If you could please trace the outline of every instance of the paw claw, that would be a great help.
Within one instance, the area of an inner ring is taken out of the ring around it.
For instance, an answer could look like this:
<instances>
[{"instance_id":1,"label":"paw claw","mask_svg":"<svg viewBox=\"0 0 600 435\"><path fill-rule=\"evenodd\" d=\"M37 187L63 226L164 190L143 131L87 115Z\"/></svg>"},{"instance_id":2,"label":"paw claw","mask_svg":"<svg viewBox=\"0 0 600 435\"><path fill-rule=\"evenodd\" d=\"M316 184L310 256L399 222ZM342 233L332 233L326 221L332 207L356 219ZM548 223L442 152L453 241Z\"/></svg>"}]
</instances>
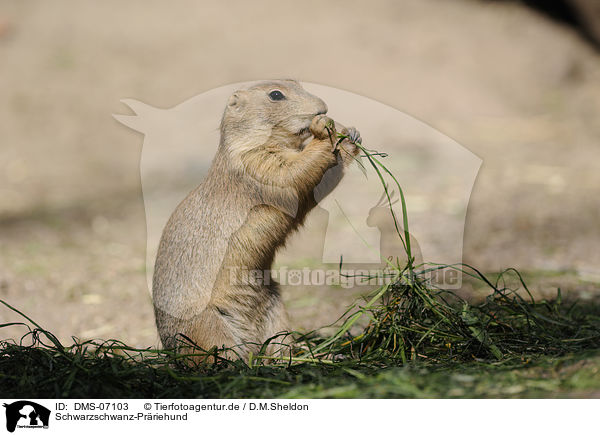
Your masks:
<instances>
[{"instance_id":1,"label":"paw claw","mask_svg":"<svg viewBox=\"0 0 600 435\"><path fill-rule=\"evenodd\" d=\"M357 129L353 127L349 127L347 130L346 134L348 137L348 139L351 143L356 144L360 144L362 143L362 139L360 135L360 133Z\"/></svg>"}]
</instances>

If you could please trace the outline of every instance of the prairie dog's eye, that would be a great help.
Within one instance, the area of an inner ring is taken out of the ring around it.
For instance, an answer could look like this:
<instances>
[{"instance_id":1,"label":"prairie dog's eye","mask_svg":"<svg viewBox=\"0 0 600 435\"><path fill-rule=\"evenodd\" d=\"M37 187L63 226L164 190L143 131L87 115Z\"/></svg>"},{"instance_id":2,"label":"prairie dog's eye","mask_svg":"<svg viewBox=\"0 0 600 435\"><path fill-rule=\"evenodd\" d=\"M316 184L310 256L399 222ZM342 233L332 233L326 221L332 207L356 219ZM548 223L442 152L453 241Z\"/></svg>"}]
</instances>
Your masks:
<instances>
[{"instance_id":1,"label":"prairie dog's eye","mask_svg":"<svg viewBox=\"0 0 600 435\"><path fill-rule=\"evenodd\" d=\"M277 101L284 100L285 98L284 94L281 91L277 90L273 90L268 94L269 98L273 101Z\"/></svg>"}]
</instances>

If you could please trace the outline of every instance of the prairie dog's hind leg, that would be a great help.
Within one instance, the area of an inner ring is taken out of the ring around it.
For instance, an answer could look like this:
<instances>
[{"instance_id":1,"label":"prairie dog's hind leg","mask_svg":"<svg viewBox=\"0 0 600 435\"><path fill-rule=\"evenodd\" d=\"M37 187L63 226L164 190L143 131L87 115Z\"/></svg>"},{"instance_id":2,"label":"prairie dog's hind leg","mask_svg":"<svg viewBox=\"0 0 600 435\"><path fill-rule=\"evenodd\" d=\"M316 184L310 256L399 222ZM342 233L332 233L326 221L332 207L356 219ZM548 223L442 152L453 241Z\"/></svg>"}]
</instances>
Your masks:
<instances>
[{"instance_id":1,"label":"prairie dog's hind leg","mask_svg":"<svg viewBox=\"0 0 600 435\"><path fill-rule=\"evenodd\" d=\"M293 341L293 338L289 331L289 320L287 312L281 299L277 299L271 309L271 313L264 326L265 335L263 339L266 340L275 336L272 340L267 351L268 354L289 355Z\"/></svg>"}]
</instances>

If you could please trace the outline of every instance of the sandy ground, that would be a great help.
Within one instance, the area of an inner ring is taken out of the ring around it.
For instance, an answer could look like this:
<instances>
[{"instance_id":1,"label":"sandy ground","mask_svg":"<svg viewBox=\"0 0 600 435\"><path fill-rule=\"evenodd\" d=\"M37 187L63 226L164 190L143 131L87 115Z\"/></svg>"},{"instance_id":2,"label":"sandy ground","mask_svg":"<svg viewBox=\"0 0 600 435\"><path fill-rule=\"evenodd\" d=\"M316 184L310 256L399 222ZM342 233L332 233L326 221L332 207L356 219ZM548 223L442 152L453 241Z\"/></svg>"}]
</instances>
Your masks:
<instances>
[{"instance_id":1,"label":"sandy ground","mask_svg":"<svg viewBox=\"0 0 600 435\"><path fill-rule=\"evenodd\" d=\"M492 272L511 265L532 272L532 287L544 294L559 285L589 298L598 295L600 278L600 214L598 190L600 183L600 56L570 28L550 21L517 4L460 0L406 0L399 2L304 2L302 7L293 3L239 2L204 5L193 2L65 2L41 3L20 0L0 4L0 298L17 307L62 338L118 338L138 347L157 344L145 274L146 225L139 169L142 137L113 120L111 113L129 113L119 100L131 97L166 109L213 88L233 83L277 77L289 77L338 88L379 101L424 122L464 146L483 160L470 200L464 238L464 260ZM296 328L312 328L333 321L358 291L339 288L286 289L284 295ZM20 337L22 329L0 330L0 337ZM18 319L6 309L0 309L0 322Z\"/></svg>"}]
</instances>

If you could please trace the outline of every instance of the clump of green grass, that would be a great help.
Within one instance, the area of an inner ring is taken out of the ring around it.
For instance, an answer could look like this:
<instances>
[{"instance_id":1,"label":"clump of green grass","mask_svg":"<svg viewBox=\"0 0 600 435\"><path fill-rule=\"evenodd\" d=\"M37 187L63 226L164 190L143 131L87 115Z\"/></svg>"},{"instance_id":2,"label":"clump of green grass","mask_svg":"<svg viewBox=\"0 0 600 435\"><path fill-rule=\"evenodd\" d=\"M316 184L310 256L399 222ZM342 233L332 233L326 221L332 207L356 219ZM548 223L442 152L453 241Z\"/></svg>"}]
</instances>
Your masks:
<instances>
[{"instance_id":1,"label":"clump of green grass","mask_svg":"<svg viewBox=\"0 0 600 435\"><path fill-rule=\"evenodd\" d=\"M388 359L364 361L357 359L343 359L324 362L294 362L290 364L248 364L242 361L222 361L196 368L185 365L174 353L164 350L131 348L118 341L92 342L77 342L67 347L55 342L48 331L34 328L19 343L0 341L0 396L8 398L298 398L404 397L409 398L460 397L559 397L586 396L600 389L600 351L588 351L556 357L530 355L526 358L497 361L481 359L467 362L435 363L429 360L409 361L398 366Z\"/></svg>"},{"instance_id":2,"label":"clump of green grass","mask_svg":"<svg viewBox=\"0 0 600 435\"><path fill-rule=\"evenodd\" d=\"M417 277L409 282L395 282L375 296L377 303L357 308L353 315L349 316L340 330L345 332L326 342L328 346L317 346L318 351L325 348L330 353L364 361L385 361L391 365L405 364L408 360L421 360L434 362L488 360L501 361L533 355L563 355L569 352L577 352L600 347L600 316L574 303L569 306L564 305L559 289L555 299L537 301L532 298L524 282L521 289L498 287L477 271L471 271L489 285L491 292L482 303L472 304L449 291L433 288ZM370 323L360 334L353 336L348 332L349 326L361 316L368 316ZM517 290L523 290L531 297L524 299ZM501 274L513 273L520 277L517 271L509 270Z\"/></svg>"},{"instance_id":3,"label":"clump of green grass","mask_svg":"<svg viewBox=\"0 0 600 435\"><path fill-rule=\"evenodd\" d=\"M492 359L498 361L529 355L557 355L600 347L600 317L573 304L569 308L563 305L560 289L553 300L535 301L517 269L507 269L497 276L494 283L474 267L465 264L455 265L442 265L428 264L415 266L410 244L408 215L403 191L398 181L379 159L381 154L367 149L360 144L354 144L362 150L362 156L366 159L381 181L396 225L396 231L402 241L409 262L403 267L388 261L389 268L395 275L395 280L377 290L364 306L354 305L340 328L333 336L318 342L307 341L311 355L330 356L373 362L383 361L391 365L405 364L408 360L447 361L467 361L477 359ZM479 280L489 288L490 293L482 303L473 304L452 292L438 288L425 278L430 272L451 268L472 278ZM394 184L399 193L402 207L402 230L392 207L392 201L386 177ZM357 336L350 335L351 327L364 315L370 320L368 326ZM515 288L505 287L505 278L509 274L513 274L520 285ZM338 144L347 136L338 134Z\"/></svg>"},{"instance_id":4,"label":"clump of green grass","mask_svg":"<svg viewBox=\"0 0 600 435\"><path fill-rule=\"evenodd\" d=\"M223 353L234 349L201 349L181 337L191 354L177 353L168 349L135 349L115 340L78 342L65 347L53 334L7 303L0 300L7 308L21 315L28 323L0 323L0 329L24 324L31 329L20 342L0 341L0 394L13 397L269 397L281 396L290 397L484 397L480 389L465 390L462 381L475 386L474 372L529 366L535 361L541 369L569 354L581 354L600 347L600 317L597 310L563 303L560 291L553 300L534 300L520 274L514 269L505 270L494 282L476 269L466 265L414 265L410 244L408 215L402 189L395 178L379 159L381 155L356 144L383 184L391 210L391 200L387 180L396 184L402 204L402 230L394 214L397 229L409 260L405 266L388 263L394 279L348 309L335 333L325 337L316 331L296 337L296 345L288 356L275 358L262 351L246 360L228 360ZM483 283L491 292L482 302L472 303L449 291L438 288L426 279L427 272L445 268L453 268ZM422 385L425 371L430 379L448 379L448 373L435 375L445 370L465 374L454 383L445 381L443 385ZM512 273L520 285L516 288L505 287L503 277ZM191 356L211 356L210 363L196 364ZM589 372L596 373L600 364L600 357L593 353L594 362ZM360 321L367 319L366 326L358 333L354 332ZM600 383L586 382L584 388L600 388ZM383 390L376 379L387 379ZM562 380L551 384L560 389ZM462 394L450 394L449 391L467 391Z\"/></svg>"}]
</instances>

